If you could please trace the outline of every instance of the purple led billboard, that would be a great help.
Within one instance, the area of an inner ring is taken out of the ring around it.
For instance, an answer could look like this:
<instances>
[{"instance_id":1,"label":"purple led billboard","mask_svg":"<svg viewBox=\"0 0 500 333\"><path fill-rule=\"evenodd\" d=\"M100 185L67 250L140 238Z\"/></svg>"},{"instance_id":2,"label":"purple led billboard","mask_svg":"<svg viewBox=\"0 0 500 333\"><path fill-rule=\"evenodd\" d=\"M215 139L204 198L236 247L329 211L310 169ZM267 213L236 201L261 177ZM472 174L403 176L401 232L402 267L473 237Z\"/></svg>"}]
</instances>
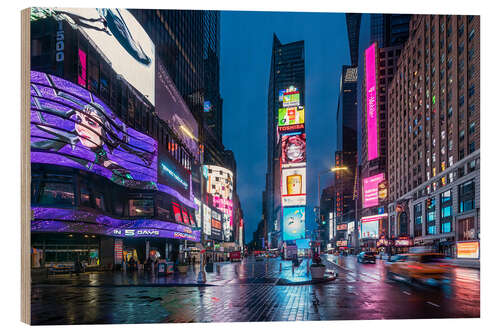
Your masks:
<instances>
[{"instance_id":1,"label":"purple led billboard","mask_svg":"<svg viewBox=\"0 0 500 333\"><path fill-rule=\"evenodd\" d=\"M141 189L157 189L157 142L152 138L126 126L100 99L82 87L53 75L32 71L31 76L31 162L66 166L92 172L105 177L120 185Z\"/></svg>"},{"instance_id":2,"label":"purple led billboard","mask_svg":"<svg viewBox=\"0 0 500 333\"><path fill-rule=\"evenodd\" d=\"M191 241L200 242L200 230L194 230L188 226L164 221L148 219L122 220L103 215L96 214L91 212L70 209L56 208L35 207L33 210L33 218L31 224L31 232L61 232L90 233L122 237L152 237L182 239L193 240Z\"/></svg>"},{"instance_id":3,"label":"purple led billboard","mask_svg":"<svg viewBox=\"0 0 500 333\"><path fill-rule=\"evenodd\" d=\"M368 160L372 160L379 157L378 146L378 124L377 101L377 74L376 59L377 61L376 52L377 52L376 43L375 43L365 50L366 96L366 118L367 134L368 156Z\"/></svg>"}]
</instances>

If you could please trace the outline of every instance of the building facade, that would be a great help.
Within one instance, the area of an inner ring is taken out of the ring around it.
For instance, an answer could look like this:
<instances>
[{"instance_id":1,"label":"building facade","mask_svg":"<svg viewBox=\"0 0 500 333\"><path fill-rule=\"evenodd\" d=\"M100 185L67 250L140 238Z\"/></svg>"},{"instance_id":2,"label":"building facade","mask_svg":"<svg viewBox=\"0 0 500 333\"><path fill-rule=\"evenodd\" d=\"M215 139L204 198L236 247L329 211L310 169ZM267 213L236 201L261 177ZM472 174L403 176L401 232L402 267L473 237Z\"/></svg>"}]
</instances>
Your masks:
<instances>
[{"instance_id":1,"label":"building facade","mask_svg":"<svg viewBox=\"0 0 500 333\"><path fill-rule=\"evenodd\" d=\"M389 144L388 149L389 209L390 228L396 236L407 235L412 239L414 245L428 245L439 251L452 256L463 257L463 248L478 248L480 227L480 78L480 22L478 16L448 15L415 15L410 22L410 38L404 48L398 61L398 69L388 91ZM468 257L479 257L478 251Z\"/></svg>"},{"instance_id":2,"label":"building facade","mask_svg":"<svg viewBox=\"0 0 500 333\"><path fill-rule=\"evenodd\" d=\"M278 121L280 108L283 108L283 93L280 98L280 92L282 93L291 87L300 94L300 105L305 105L306 98L305 93L305 62L304 41L299 41L286 44L282 44L279 40L276 35L273 35L273 42L270 73L268 93L268 116L267 123L268 129L267 140L267 161L266 184L264 203L266 213L264 217L265 224L264 229L268 234L273 243L268 245L274 248L278 247L279 241L283 239L281 224L282 205L281 200L281 165L280 161L282 140L278 140ZM302 119L302 129L304 128Z\"/></svg>"},{"instance_id":3,"label":"building facade","mask_svg":"<svg viewBox=\"0 0 500 333\"><path fill-rule=\"evenodd\" d=\"M361 114L360 189L360 227L361 231L360 246L365 248L389 250L389 241L392 237L389 227L387 213L387 191L388 131L388 87L392 81L397 70L398 59L405 42L409 34L409 15L400 15L374 14L370 16L371 42L370 46L364 50L363 65L363 76L361 98Z\"/></svg>"}]
</instances>

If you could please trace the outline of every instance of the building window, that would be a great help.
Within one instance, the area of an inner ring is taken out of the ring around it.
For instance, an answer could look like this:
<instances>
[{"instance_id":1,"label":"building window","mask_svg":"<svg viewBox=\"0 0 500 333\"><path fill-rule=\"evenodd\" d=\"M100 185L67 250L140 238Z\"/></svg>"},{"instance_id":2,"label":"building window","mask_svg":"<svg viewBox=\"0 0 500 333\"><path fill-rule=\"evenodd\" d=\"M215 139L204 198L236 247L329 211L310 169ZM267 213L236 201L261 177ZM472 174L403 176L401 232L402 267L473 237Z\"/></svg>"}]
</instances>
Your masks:
<instances>
[{"instance_id":1,"label":"building window","mask_svg":"<svg viewBox=\"0 0 500 333\"><path fill-rule=\"evenodd\" d=\"M73 187L73 183L51 183L47 182L43 184L40 197L39 204L44 205L72 206L76 205L75 204L75 196Z\"/></svg>"},{"instance_id":2,"label":"building window","mask_svg":"<svg viewBox=\"0 0 500 333\"><path fill-rule=\"evenodd\" d=\"M443 233L451 232L452 228L451 224L452 220L452 195L451 190L447 190L449 191L443 192L440 196L440 212L441 228L440 232Z\"/></svg>"},{"instance_id":3,"label":"building window","mask_svg":"<svg viewBox=\"0 0 500 333\"><path fill-rule=\"evenodd\" d=\"M414 225L415 229L414 232L414 236L417 237L422 236L422 203L421 203L414 206L414 213L415 211L414 218Z\"/></svg>"},{"instance_id":4,"label":"building window","mask_svg":"<svg viewBox=\"0 0 500 333\"><path fill-rule=\"evenodd\" d=\"M133 217L138 216L153 216L154 214L154 200L152 199L130 199L129 202L129 216Z\"/></svg>"},{"instance_id":5,"label":"building window","mask_svg":"<svg viewBox=\"0 0 500 333\"><path fill-rule=\"evenodd\" d=\"M475 150L475 143L474 141L470 143L469 146L469 154L474 152Z\"/></svg>"},{"instance_id":6,"label":"building window","mask_svg":"<svg viewBox=\"0 0 500 333\"><path fill-rule=\"evenodd\" d=\"M469 126L469 134L473 134L475 131L475 122L472 122Z\"/></svg>"},{"instance_id":7,"label":"building window","mask_svg":"<svg viewBox=\"0 0 500 333\"><path fill-rule=\"evenodd\" d=\"M436 223L435 208L436 210L435 201L435 197L431 197L433 198L428 198L426 201L426 215L427 233L428 235L432 235L437 233L436 227Z\"/></svg>"},{"instance_id":8,"label":"building window","mask_svg":"<svg viewBox=\"0 0 500 333\"><path fill-rule=\"evenodd\" d=\"M471 180L459 185L459 211L460 213L475 209L475 181Z\"/></svg>"},{"instance_id":9,"label":"building window","mask_svg":"<svg viewBox=\"0 0 500 333\"><path fill-rule=\"evenodd\" d=\"M471 240L475 239L474 234L475 236L474 220L473 216L469 218L463 219L458 220L458 239L459 241L466 240Z\"/></svg>"},{"instance_id":10,"label":"building window","mask_svg":"<svg viewBox=\"0 0 500 333\"><path fill-rule=\"evenodd\" d=\"M80 189L80 205L84 206L91 207L90 192L89 188L86 186L81 186Z\"/></svg>"}]
</instances>

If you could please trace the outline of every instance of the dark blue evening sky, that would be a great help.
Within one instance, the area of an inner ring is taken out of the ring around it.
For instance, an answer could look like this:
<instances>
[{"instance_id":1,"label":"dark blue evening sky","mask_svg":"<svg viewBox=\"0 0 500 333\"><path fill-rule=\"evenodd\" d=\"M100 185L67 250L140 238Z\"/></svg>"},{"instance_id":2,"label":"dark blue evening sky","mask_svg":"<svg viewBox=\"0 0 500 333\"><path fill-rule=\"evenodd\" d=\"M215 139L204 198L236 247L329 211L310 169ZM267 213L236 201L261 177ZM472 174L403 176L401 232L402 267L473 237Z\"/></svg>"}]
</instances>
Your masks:
<instances>
[{"instance_id":1,"label":"dark blue evening sky","mask_svg":"<svg viewBox=\"0 0 500 333\"><path fill-rule=\"evenodd\" d=\"M307 204L306 223L308 228L314 228L314 220L312 208L317 204L317 174L327 169L333 164L336 147L336 115L342 65L350 64L345 18L344 13L295 13L222 11L221 17L221 93L223 100L223 141L226 148L234 151L237 163L237 189L244 213L246 242L251 240L262 215L262 193L265 187L265 181L267 150L266 138L267 134L267 101L273 32L283 44L301 40L305 40L306 96L307 184ZM332 181L332 176L324 175L321 179L322 188L326 186Z\"/></svg>"}]
</instances>

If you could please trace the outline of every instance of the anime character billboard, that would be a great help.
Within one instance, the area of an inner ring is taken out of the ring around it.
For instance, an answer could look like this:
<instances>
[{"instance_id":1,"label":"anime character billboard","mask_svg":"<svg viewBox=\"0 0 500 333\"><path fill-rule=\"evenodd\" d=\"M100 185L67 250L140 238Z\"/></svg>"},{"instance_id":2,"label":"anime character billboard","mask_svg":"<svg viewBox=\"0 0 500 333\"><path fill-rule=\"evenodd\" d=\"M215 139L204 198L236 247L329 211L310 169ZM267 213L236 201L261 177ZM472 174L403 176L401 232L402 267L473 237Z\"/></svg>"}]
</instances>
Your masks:
<instances>
[{"instance_id":1,"label":"anime character billboard","mask_svg":"<svg viewBox=\"0 0 500 333\"><path fill-rule=\"evenodd\" d=\"M157 189L157 142L153 139L128 127L97 97L82 87L55 76L39 72L31 71L31 163L39 163L52 164L71 167L92 172L105 177L118 184L132 188L147 189Z\"/></svg>"}]
</instances>

